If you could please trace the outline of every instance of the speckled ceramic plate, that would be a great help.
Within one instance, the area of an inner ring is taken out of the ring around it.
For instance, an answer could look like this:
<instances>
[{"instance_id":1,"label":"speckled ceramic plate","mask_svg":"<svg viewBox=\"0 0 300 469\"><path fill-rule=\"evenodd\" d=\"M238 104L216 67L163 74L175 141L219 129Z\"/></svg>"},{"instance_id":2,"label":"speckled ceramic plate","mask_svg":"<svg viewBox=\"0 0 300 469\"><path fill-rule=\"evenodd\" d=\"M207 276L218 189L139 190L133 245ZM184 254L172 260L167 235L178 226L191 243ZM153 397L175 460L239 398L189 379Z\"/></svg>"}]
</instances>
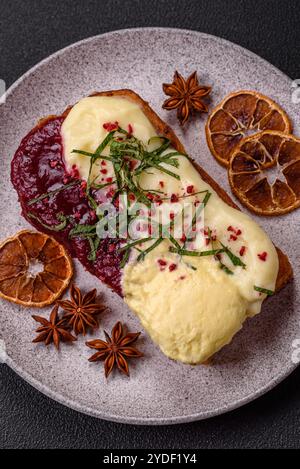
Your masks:
<instances>
[{"instance_id":1,"label":"speckled ceramic plate","mask_svg":"<svg viewBox=\"0 0 300 469\"><path fill-rule=\"evenodd\" d=\"M256 218L275 242L289 255L293 265L295 278L285 289L265 303L261 315L249 321L231 344L218 353L212 366L193 367L168 360L144 333L140 344L146 358L133 363L130 379L116 374L106 382L101 366L87 362L90 352L81 337L73 347L63 346L60 352L31 343L35 327L30 310L1 300L0 329L3 360L21 376L43 393L68 406L96 417L122 422L145 424L162 424L191 421L216 415L245 404L269 390L289 374L297 366L292 362L293 341L299 337L300 301L299 283L300 273L299 240L300 209L280 218ZM0 154L2 159L0 177L1 239L29 226L21 216L16 194L10 182L10 161L21 139L34 125L40 117L61 112L66 106L95 91L128 87L137 91L174 129L191 155L229 192L226 170L218 165L208 150L204 132L205 118L198 117L183 130L179 126L174 115L161 109L163 98L161 82L171 81L175 68L187 75L196 69L202 82L213 86L214 105L229 92L240 89L255 89L270 96L282 105L292 118L296 135L300 130L299 108L292 103L291 80L271 65L249 51L219 38L191 31L151 28L119 31L85 40L56 53L36 66L15 83L8 92L6 103L0 106ZM133 330L140 330L139 322L119 298L88 273L76 262L76 280L83 288L90 289L96 286L103 294L112 311L102 318L102 326L108 330L119 317ZM48 314L48 309L42 309L41 314Z\"/></svg>"}]
</instances>

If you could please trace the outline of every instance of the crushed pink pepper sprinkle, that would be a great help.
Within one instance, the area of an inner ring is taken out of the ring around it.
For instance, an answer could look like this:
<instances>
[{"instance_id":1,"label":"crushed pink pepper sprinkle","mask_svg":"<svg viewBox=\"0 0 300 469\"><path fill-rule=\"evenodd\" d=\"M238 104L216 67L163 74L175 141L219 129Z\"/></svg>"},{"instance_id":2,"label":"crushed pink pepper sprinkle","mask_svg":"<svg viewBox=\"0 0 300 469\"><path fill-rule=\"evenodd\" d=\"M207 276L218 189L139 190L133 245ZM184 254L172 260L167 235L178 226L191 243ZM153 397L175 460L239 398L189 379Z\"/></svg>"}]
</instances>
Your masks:
<instances>
[{"instance_id":1,"label":"crushed pink pepper sprinkle","mask_svg":"<svg viewBox=\"0 0 300 469\"><path fill-rule=\"evenodd\" d=\"M107 177L106 180L108 183L112 182L113 180L113 178L111 177Z\"/></svg>"},{"instance_id":2,"label":"crushed pink pepper sprinkle","mask_svg":"<svg viewBox=\"0 0 300 469\"><path fill-rule=\"evenodd\" d=\"M169 271L171 272L177 269L177 264L173 263L169 265Z\"/></svg>"},{"instance_id":3,"label":"crushed pink pepper sprinkle","mask_svg":"<svg viewBox=\"0 0 300 469\"><path fill-rule=\"evenodd\" d=\"M186 277L183 275L179 277L180 280L184 280Z\"/></svg>"},{"instance_id":4,"label":"crushed pink pepper sprinkle","mask_svg":"<svg viewBox=\"0 0 300 469\"><path fill-rule=\"evenodd\" d=\"M76 164L72 165L71 176L72 177L76 179L80 178L79 177L79 172L76 165L74 165Z\"/></svg>"},{"instance_id":5,"label":"crushed pink pepper sprinkle","mask_svg":"<svg viewBox=\"0 0 300 469\"><path fill-rule=\"evenodd\" d=\"M149 200L153 201L154 199L154 195L151 193L147 193L146 196Z\"/></svg>"},{"instance_id":6,"label":"crushed pink pepper sprinkle","mask_svg":"<svg viewBox=\"0 0 300 469\"><path fill-rule=\"evenodd\" d=\"M106 166L106 161L102 160L101 163L102 166Z\"/></svg>"},{"instance_id":7,"label":"crushed pink pepper sprinkle","mask_svg":"<svg viewBox=\"0 0 300 469\"><path fill-rule=\"evenodd\" d=\"M102 169L99 171L103 174L107 174L107 169Z\"/></svg>"},{"instance_id":8,"label":"crushed pink pepper sprinkle","mask_svg":"<svg viewBox=\"0 0 300 469\"><path fill-rule=\"evenodd\" d=\"M242 234L242 231L239 229L235 228L230 225L229 227L228 225L227 231L233 232L235 236L238 236Z\"/></svg>"},{"instance_id":9,"label":"crushed pink pepper sprinkle","mask_svg":"<svg viewBox=\"0 0 300 469\"><path fill-rule=\"evenodd\" d=\"M179 199L177 195L176 194L172 194L170 199L171 203L175 203L178 202Z\"/></svg>"},{"instance_id":10,"label":"crushed pink pepper sprinkle","mask_svg":"<svg viewBox=\"0 0 300 469\"><path fill-rule=\"evenodd\" d=\"M162 259L158 259L157 263L158 261L158 263L161 267L165 267L167 264L167 262L166 261Z\"/></svg>"},{"instance_id":11,"label":"crushed pink pepper sprinkle","mask_svg":"<svg viewBox=\"0 0 300 469\"><path fill-rule=\"evenodd\" d=\"M247 247L243 246L240 248L239 255L242 256L245 254L246 248Z\"/></svg>"},{"instance_id":12,"label":"crushed pink pepper sprinkle","mask_svg":"<svg viewBox=\"0 0 300 469\"><path fill-rule=\"evenodd\" d=\"M231 233L229 240L234 241L238 240L237 239L237 236L232 234Z\"/></svg>"},{"instance_id":13,"label":"crushed pink pepper sprinkle","mask_svg":"<svg viewBox=\"0 0 300 469\"><path fill-rule=\"evenodd\" d=\"M108 122L103 124L103 128L109 132L110 132L117 129L119 126L119 125L117 121L114 123Z\"/></svg>"},{"instance_id":14,"label":"crushed pink pepper sprinkle","mask_svg":"<svg viewBox=\"0 0 300 469\"><path fill-rule=\"evenodd\" d=\"M106 194L107 199L108 198L112 198L115 193L115 190L111 188Z\"/></svg>"},{"instance_id":15,"label":"crushed pink pepper sprinkle","mask_svg":"<svg viewBox=\"0 0 300 469\"><path fill-rule=\"evenodd\" d=\"M186 190L188 194L190 194L194 192L194 186L192 185L188 185Z\"/></svg>"},{"instance_id":16,"label":"crushed pink pepper sprinkle","mask_svg":"<svg viewBox=\"0 0 300 469\"><path fill-rule=\"evenodd\" d=\"M164 181L159 181L159 184L162 189L164 186Z\"/></svg>"},{"instance_id":17,"label":"crushed pink pepper sprinkle","mask_svg":"<svg viewBox=\"0 0 300 469\"><path fill-rule=\"evenodd\" d=\"M261 252L263 253L259 253L258 256L260 260L265 262L267 258L267 252Z\"/></svg>"}]
</instances>

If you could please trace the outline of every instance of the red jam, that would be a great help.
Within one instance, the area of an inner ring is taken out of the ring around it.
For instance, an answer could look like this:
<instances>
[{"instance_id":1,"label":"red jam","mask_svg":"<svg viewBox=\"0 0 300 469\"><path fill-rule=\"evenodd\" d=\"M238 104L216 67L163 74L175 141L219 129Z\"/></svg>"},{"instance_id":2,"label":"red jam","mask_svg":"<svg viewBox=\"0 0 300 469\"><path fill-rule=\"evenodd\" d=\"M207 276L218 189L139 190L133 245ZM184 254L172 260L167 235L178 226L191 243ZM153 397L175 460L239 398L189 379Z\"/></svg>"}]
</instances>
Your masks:
<instances>
[{"instance_id":1,"label":"red jam","mask_svg":"<svg viewBox=\"0 0 300 469\"><path fill-rule=\"evenodd\" d=\"M22 214L28 222L32 224L37 230L42 231L54 237L65 246L73 257L77 257L88 271L105 283L121 296L121 272L119 266L122 256L118 251L118 240L112 239L105 239L101 241L97 253L97 257L95 262L88 260L90 249L89 242L85 239L77 237L70 239L68 235L73 224L68 224L64 230L56 232L43 227L38 221L29 217L27 213L32 213L40 219L42 223L52 226L59 224L57 216L60 212L67 216L76 217L85 224L92 224L96 222L95 215L89 205L86 197L82 190L85 184L78 184L50 196L32 205L28 206L30 200L50 191L57 189L78 179L79 175L77 168L72 168L71 174L67 173L63 156L61 128L63 117L53 117L46 120L27 135L22 141L13 158L11 165L11 179L14 187L17 191L22 210ZM98 196L95 191L94 197ZM110 248L111 244L115 248Z\"/></svg>"}]
</instances>

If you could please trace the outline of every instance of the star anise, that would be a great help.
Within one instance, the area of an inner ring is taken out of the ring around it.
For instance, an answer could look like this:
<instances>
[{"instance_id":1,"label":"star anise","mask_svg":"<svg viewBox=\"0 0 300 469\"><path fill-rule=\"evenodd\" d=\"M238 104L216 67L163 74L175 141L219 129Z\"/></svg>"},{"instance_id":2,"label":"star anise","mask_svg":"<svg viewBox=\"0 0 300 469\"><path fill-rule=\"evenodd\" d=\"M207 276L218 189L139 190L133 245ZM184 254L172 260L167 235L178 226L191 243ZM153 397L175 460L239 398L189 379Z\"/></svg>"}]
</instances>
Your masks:
<instances>
[{"instance_id":1,"label":"star anise","mask_svg":"<svg viewBox=\"0 0 300 469\"><path fill-rule=\"evenodd\" d=\"M188 119L191 113L195 111L200 112L208 112L208 106L203 102L203 98L211 93L211 87L202 85L199 85L196 71L189 76L186 81L176 70L175 72L172 84L163 84L163 90L166 95L171 96L164 102L162 107L167 110L177 109L177 116L181 125L183 125Z\"/></svg>"},{"instance_id":2,"label":"star anise","mask_svg":"<svg viewBox=\"0 0 300 469\"><path fill-rule=\"evenodd\" d=\"M132 345L138 338L141 332L135 333L129 333L125 334L121 322L117 322L113 328L110 337L106 331L104 331L106 341L101 340L99 339L86 342L86 345L91 348L99 351L89 358L90 362L105 360L104 362L105 376L108 377L116 365L119 371L129 376L128 358L139 358L144 355Z\"/></svg>"},{"instance_id":3,"label":"star anise","mask_svg":"<svg viewBox=\"0 0 300 469\"><path fill-rule=\"evenodd\" d=\"M49 320L46 319L40 316L34 315L32 316L35 321L39 322L42 326L35 331L40 334L32 341L33 343L44 342L47 347L52 341L58 350L60 341L65 342L72 342L78 340L69 332L64 320L59 318L58 313L58 305L55 305L51 312Z\"/></svg>"},{"instance_id":4,"label":"star anise","mask_svg":"<svg viewBox=\"0 0 300 469\"><path fill-rule=\"evenodd\" d=\"M95 288L83 296L79 288L72 284L71 291L71 300L58 300L57 304L61 306L65 312L63 319L73 330L77 336L81 333L85 335L88 328L94 329L98 328L98 322L97 315L104 311L106 309L104 305L95 302L97 292Z\"/></svg>"}]
</instances>

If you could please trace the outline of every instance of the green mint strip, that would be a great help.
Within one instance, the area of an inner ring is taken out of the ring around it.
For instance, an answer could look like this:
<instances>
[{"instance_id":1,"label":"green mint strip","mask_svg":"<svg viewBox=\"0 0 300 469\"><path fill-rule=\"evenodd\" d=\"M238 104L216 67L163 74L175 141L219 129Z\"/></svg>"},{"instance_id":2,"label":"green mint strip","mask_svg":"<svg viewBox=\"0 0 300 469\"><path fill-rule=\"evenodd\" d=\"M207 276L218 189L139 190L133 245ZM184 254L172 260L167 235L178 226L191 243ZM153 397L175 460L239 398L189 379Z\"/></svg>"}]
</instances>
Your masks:
<instances>
[{"instance_id":1,"label":"green mint strip","mask_svg":"<svg viewBox=\"0 0 300 469\"><path fill-rule=\"evenodd\" d=\"M232 253L228 247L221 243L220 243L222 246L224 250L224 251L231 261L234 266L241 266L244 268L246 267L246 263L245 265L240 258Z\"/></svg>"},{"instance_id":2,"label":"green mint strip","mask_svg":"<svg viewBox=\"0 0 300 469\"><path fill-rule=\"evenodd\" d=\"M153 243L150 247L145 250L141 252L137 258L137 262L138 261L144 260L145 256L151 251L157 247L163 240L163 238L158 238L155 243Z\"/></svg>"},{"instance_id":3,"label":"green mint strip","mask_svg":"<svg viewBox=\"0 0 300 469\"><path fill-rule=\"evenodd\" d=\"M271 290L266 289L258 286L254 286L254 290L267 295L270 296L272 296L275 292Z\"/></svg>"},{"instance_id":4,"label":"green mint strip","mask_svg":"<svg viewBox=\"0 0 300 469\"><path fill-rule=\"evenodd\" d=\"M81 181L79 180L77 180L65 185L64 185L57 189L44 193L38 197L32 199L26 204L29 206L30 206L44 199L62 191L81 183Z\"/></svg>"},{"instance_id":5,"label":"green mint strip","mask_svg":"<svg viewBox=\"0 0 300 469\"><path fill-rule=\"evenodd\" d=\"M152 237L148 237L146 238L142 238L132 242L124 246L119 249L120 252L125 251L139 244L149 241L153 239Z\"/></svg>"},{"instance_id":6,"label":"green mint strip","mask_svg":"<svg viewBox=\"0 0 300 469\"><path fill-rule=\"evenodd\" d=\"M170 247L169 250L171 252L179 254L182 256L200 257L216 255L224 252L224 250L222 249L216 249L204 251L191 251L184 249L179 249L172 247Z\"/></svg>"},{"instance_id":7,"label":"green mint strip","mask_svg":"<svg viewBox=\"0 0 300 469\"><path fill-rule=\"evenodd\" d=\"M39 217L30 212L29 211L28 215L30 218L35 220L38 221L40 225L47 229L51 231L57 231L55 232L61 231L66 228L67 224L67 217L61 214L58 215L58 219L62 222L56 225L48 225L42 222Z\"/></svg>"}]
</instances>

